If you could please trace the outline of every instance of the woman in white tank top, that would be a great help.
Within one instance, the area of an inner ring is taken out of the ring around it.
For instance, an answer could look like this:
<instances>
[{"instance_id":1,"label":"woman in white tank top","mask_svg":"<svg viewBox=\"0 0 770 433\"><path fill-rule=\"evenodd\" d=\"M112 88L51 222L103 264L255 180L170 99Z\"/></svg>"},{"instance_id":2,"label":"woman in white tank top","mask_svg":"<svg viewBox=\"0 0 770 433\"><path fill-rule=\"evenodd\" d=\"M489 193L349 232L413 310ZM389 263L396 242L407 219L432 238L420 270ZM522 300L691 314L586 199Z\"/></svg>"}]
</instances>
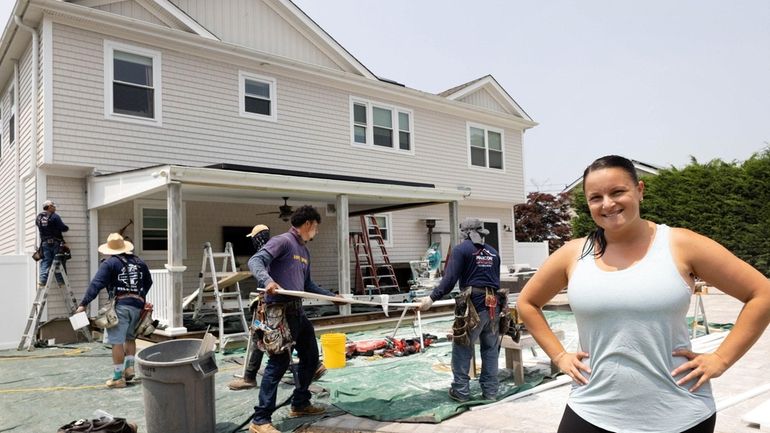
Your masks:
<instances>
[{"instance_id":1,"label":"woman in white tank top","mask_svg":"<svg viewBox=\"0 0 770 433\"><path fill-rule=\"evenodd\" d=\"M625 158L612 155L595 160L584 172L583 186L592 218L598 227L589 237L571 241L554 253L526 285L517 302L519 313L532 335L559 368L573 379L573 387L558 433L609 432L664 432L711 433L715 424L715 407L709 380L720 376L752 346L770 322L770 280L712 240L686 229L672 228L641 219L639 211L645 185L638 180L633 163ZM685 319L695 275L745 303L732 331L713 353L695 353L691 351ZM564 287L568 287L569 300L578 326L580 349L575 353L566 352L539 310Z\"/></svg>"}]
</instances>

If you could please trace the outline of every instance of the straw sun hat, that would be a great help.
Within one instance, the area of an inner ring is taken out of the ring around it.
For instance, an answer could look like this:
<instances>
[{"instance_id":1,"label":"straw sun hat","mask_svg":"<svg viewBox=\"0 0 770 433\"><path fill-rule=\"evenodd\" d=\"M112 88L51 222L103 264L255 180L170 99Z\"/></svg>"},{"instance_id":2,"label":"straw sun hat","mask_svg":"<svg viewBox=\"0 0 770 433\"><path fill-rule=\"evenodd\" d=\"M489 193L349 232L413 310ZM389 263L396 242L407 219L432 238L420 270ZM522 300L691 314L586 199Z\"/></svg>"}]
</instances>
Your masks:
<instances>
[{"instance_id":1,"label":"straw sun hat","mask_svg":"<svg viewBox=\"0 0 770 433\"><path fill-rule=\"evenodd\" d=\"M99 252L106 255L115 255L125 253L130 253L134 250L134 245L130 242L125 240L120 234L116 233L111 233L108 237L106 243L99 246L98 249Z\"/></svg>"}]
</instances>

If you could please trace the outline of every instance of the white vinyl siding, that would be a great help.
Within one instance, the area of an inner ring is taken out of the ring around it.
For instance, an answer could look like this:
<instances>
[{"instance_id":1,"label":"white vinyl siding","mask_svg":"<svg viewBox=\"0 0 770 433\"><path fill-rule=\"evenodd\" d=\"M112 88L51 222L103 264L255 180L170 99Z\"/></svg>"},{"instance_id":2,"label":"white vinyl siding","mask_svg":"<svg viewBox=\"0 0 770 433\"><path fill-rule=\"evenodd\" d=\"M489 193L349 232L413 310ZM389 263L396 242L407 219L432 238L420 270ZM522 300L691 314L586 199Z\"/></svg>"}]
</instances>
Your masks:
<instances>
[{"instance_id":1,"label":"white vinyl siding","mask_svg":"<svg viewBox=\"0 0 770 433\"><path fill-rule=\"evenodd\" d=\"M105 117L110 119L133 122L161 125L161 53L156 51L111 41L104 41L105 99Z\"/></svg>"},{"instance_id":2,"label":"white vinyl siding","mask_svg":"<svg viewBox=\"0 0 770 433\"><path fill-rule=\"evenodd\" d=\"M314 76L295 74L275 68L270 73L280 84L280 122L257 122L239 115L239 94L235 79L243 68L236 59L229 63L212 56L155 47L162 54L164 75L163 88L163 127L109 121L104 118L101 62L103 41L100 35L61 24L53 23L53 88L52 119L54 142L52 164L88 166L105 173L169 163L196 166L225 163L374 178L430 183L443 188L469 187L474 199L514 203L524 201L524 185L520 130L503 126L505 170L485 170L485 177L478 176L478 169L469 169L466 118L423 107L414 107L411 125L414 157L404 158L404 153L388 150L372 152L373 145L352 145L352 114L351 91L331 86ZM393 99L376 98L386 106L405 107L406 102ZM355 94L366 94L352 83Z\"/></svg>"},{"instance_id":3,"label":"white vinyl siding","mask_svg":"<svg viewBox=\"0 0 770 433\"><path fill-rule=\"evenodd\" d=\"M486 89L482 88L475 92L468 94L468 95L458 99L459 101L474 105L500 113L506 113L506 110Z\"/></svg>"},{"instance_id":4,"label":"white vinyl siding","mask_svg":"<svg viewBox=\"0 0 770 433\"><path fill-rule=\"evenodd\" d=\"M502 130L481 125L469 123L467 135L468 139L469 166L476 167L504 170L504 135Z\"/></svg>"},{"instance_id":5,"label":"white vinyl siding","mask_svg":"<svg viewBox=\"0 0 770 433\"><path fill-rule=\"evenodd\" d=\"M277 99L276 80L272 78L240 71L239 74L239 112L241 116L253 118L261 120L266 120L275 122L277 119Z\"/></svg>"},{"instance_id":6,"label":"white vinyl siding","mask_svg":"<svg viewBox=\"0 0 770 433\"><path fill-rule=\"evenodd\" d=\"M355 146L389 150L405 153L414 154L414 148L412 124L414 115L412 110L377 102L356 98L351 98L350 120L351 124L351 143Z\"/></svg>"}]
</instances>

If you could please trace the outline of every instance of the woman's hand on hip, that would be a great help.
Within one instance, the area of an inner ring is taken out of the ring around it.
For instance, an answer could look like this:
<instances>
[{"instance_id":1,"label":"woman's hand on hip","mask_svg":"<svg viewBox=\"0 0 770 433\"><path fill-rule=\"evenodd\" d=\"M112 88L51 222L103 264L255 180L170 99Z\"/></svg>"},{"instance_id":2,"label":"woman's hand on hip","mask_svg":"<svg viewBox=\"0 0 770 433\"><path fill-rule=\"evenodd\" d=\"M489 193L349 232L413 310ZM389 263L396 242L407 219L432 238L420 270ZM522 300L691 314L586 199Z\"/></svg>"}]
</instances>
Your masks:
<instances>
[{"instance_id":1,"label":"woman's hand on hip","mask_svg":"<svg viewBox=\"0 0 770 433\"><path fill-rule=\"evenodd\" d=\"M688 370L691 370L685 376L677 381L677 385L682 385L697 378L697 382L688 391L695 392L705 383L710 379L721 376L728 367L728 363L716 353L695 353L688 349L681 348L672 352L672 356L681 356L685 357L689 360L670 372L674 377Z\"/></svg>"},{"instance_id":2,"label":"woman's hand on hip","mask_svg":"<svg viewBox=\"0 0 770 433\"><path fill-rule=\"evenodd\" d=\"M563 351L552 359L552 363L558 367L561 371L571 377L573 381L581 385L585 385L588 384L588 379L580 372L583 371L590 375L591 373L591 369L581 361L585 358L589 358L589 354L581 351L577 352L569 352Z\"/></svg>"}]
</instances>

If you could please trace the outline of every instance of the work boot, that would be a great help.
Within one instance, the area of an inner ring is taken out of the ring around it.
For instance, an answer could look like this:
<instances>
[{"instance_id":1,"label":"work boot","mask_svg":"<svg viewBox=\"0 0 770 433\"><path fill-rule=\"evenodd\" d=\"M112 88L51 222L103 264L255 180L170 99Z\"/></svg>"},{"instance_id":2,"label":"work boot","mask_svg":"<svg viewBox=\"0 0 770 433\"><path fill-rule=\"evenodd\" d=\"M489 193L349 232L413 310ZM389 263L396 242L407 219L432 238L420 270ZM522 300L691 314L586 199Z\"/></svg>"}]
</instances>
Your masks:
<instances>
[{"instance_id":1,"label":"work boot","mask_svg":"<svg viewBox=\"0 0 770 433\"><path fill-rule=\"evenodd\" d=\"M316 406L309 404L310 405L300 408L292 406L289 413L289 417L294 417L307 416L318 415L322 414L326 412L326 408L320 406Z\"/></svg>"},{"instance_id":2,"label":"work boot","mask_svg":"<svg viewBox=\"0 0 770 433\"><path fill-rule=\"evenodd\" d=\"M327 369L326 368L323 364L319 364L318 368L316 370L312 379L313 382L318 380L322 377L327 373Z\"/></svg>"},{"instance_id":3,"label":"work boot","mask_svg":"<svg viewBox=\"0 0 770 433\"><path fill-rule=\"evenodd\" d=\"M270 424L259 424L259 425L251 423L249 429L249 433L280 433L280 431L276 429Z\"/></svg>"},{"instance_id":4,"label":"work boot","mask_svg":"<svg viewBox=\"0 0 770 433\"><path fill-rule=\"evenodd\" d=\"M249 380L245 378L236 378L228 384L229 390L240 390L256 388L257 384L256 380Z\"/></svg>"},{"instance_id":5,"label":"work boot","mask_svg":"<svg viewBox=\"0 0 770 433\"><path fill-rule=\"evenodd\" d=\"M123 376L125 379L125 381L131 381L135 376L135 371L133 367L126 367L124 371L124 375Z\"/></svg>"},{"instance_id":6,"label":"work boot","mask_svg":"<svg viewBox=\"0 0 770 433\"><path fill-rule=\"evenodd\" d=\"M105 383L108 388L124 388L128 385L126 385L126 380L122 377L118 379L110 379Z\"/></svg>"},{"instance_id":7,"label":"work boot","mask_svg":"<svg viewBox=\"0 0 770 433\"><path fill-rule=\"evenodd\" d=\"M448 392L449 397L454 400L461 403L465 403L465 402L469 401L469 397L464 397L455 392L451 387Z\"/></svg>"}]
</instances>

